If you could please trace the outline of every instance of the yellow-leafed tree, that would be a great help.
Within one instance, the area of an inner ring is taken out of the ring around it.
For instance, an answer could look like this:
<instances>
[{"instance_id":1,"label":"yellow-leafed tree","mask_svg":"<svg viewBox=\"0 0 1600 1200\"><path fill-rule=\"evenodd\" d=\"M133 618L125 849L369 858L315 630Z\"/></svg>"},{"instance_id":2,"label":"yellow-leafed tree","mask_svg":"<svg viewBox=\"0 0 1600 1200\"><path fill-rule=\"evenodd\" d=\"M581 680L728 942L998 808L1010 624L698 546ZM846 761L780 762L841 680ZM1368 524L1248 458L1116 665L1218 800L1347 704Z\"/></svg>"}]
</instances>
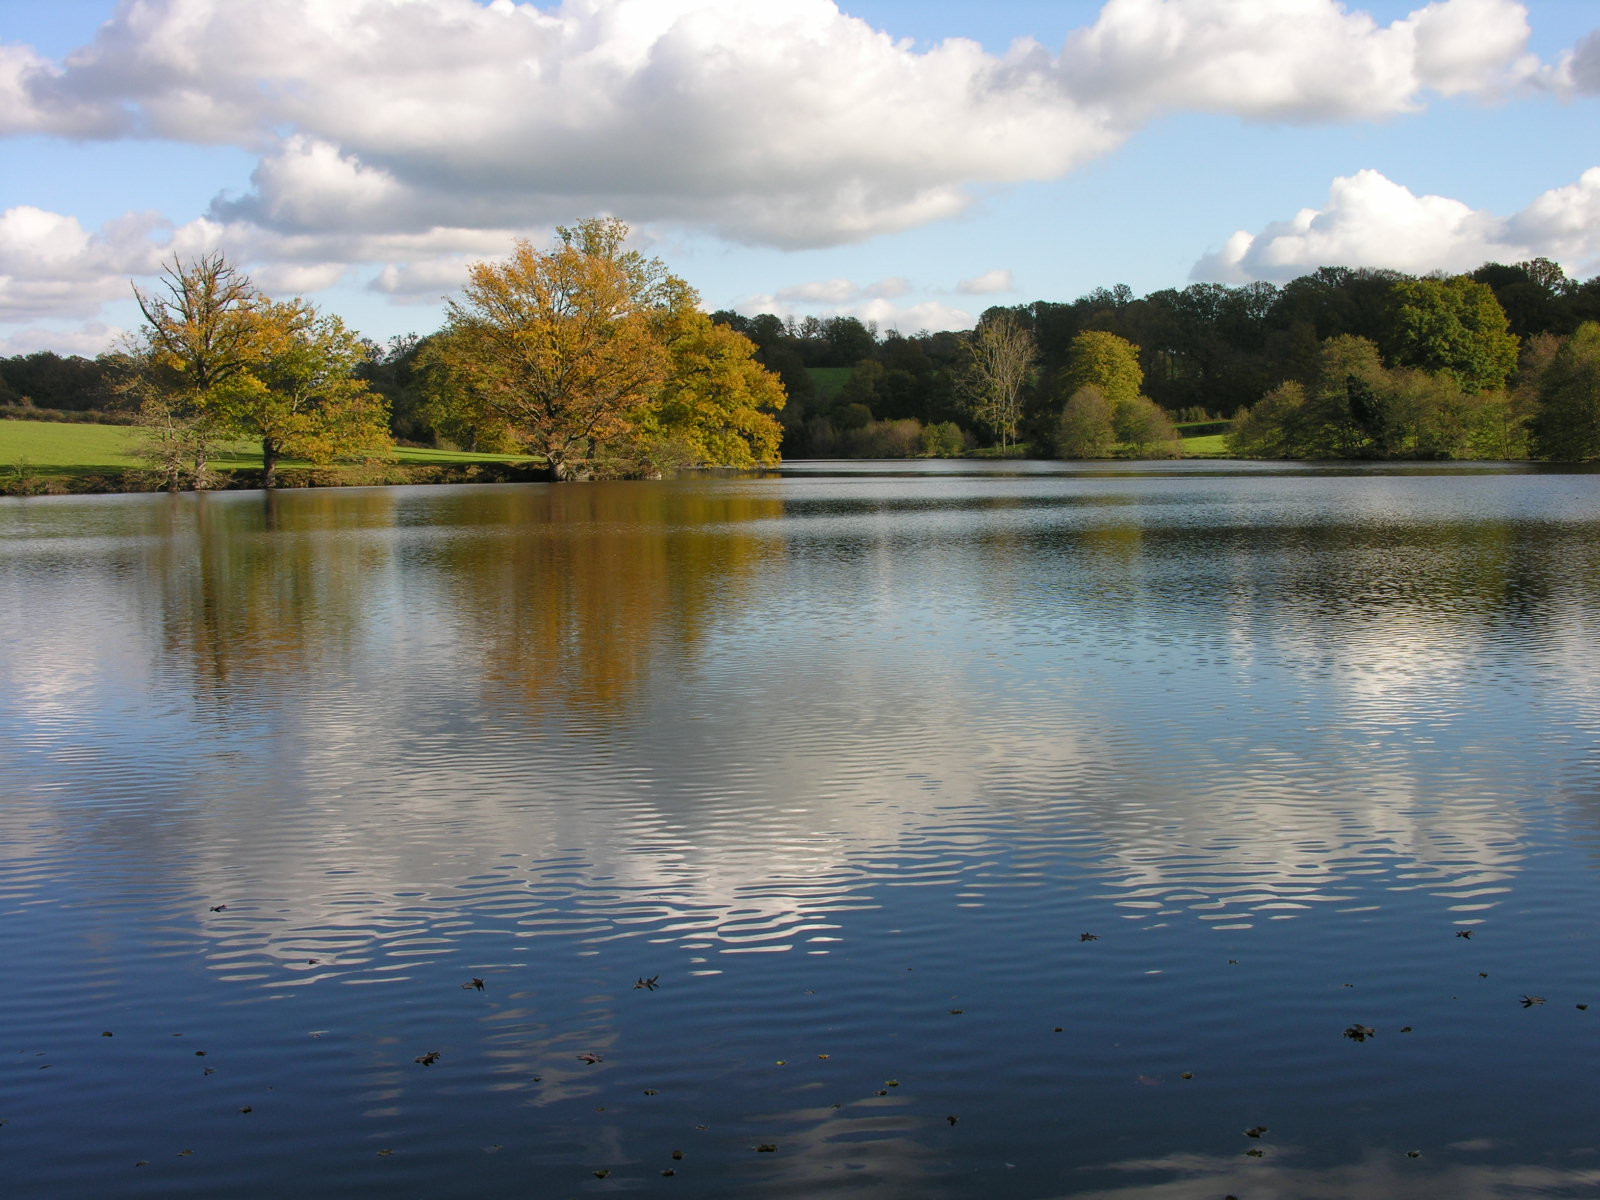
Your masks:
<instances>
[{"instance_id":1,"label":"yellow-leafed tree","mask_svg":"<svg viewBox=\"0 0 1600 1200\"><path fill-rule=\"evenodd\" d=\"M284 456L302 457L316 463L380 457L392 450L386 403L353 374L367 352L337 317L323 316L305 301L272 302L219 252L185 263L175 259L163 274L163 294L135 293L146 322L127 356L136 373L151 456L159 460L171 487L177 487L186 457L194 486L205 486L208 456L218 439L246 436L261 442L265 486L275 486L277 461Z\"/></svg>"},{"instance_id":2,"label":"yellow-leafed tree","mask_svg":"<svg viewBox=\"0 0 1600 1200\"><path fill-rule=\"evenodd\" d=\"M557 480L584 479L605 471L647 472L664 460L739 464L775 458L777 423L760 410L782 405L782 386L734 342L750 343L734 331L721 331L698 311L696 293L660 261L623 248L629 228L617 219L595 218L558 231L558 242L546 251L520 239L507 261L474 263L461 298L449 304L449 321L434 358L475 420L498 424L531 452L546 457Z\"/></svg>"}]
</instances>

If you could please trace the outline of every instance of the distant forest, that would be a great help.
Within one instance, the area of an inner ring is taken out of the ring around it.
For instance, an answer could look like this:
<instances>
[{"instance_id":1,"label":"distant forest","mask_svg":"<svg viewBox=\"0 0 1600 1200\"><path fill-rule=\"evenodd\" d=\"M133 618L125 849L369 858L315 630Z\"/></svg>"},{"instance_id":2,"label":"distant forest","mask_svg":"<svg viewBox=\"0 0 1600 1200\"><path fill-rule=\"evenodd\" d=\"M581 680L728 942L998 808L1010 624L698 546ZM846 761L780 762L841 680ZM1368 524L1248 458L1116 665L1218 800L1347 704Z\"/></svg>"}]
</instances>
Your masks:
<instances>
[{"instance_id":1,"label":"distant forest","mask_svg":"<svg viewBox=\"0 0 1600 1200\"><path fill-rule=\"evenodd\" d=\"M1099 288L1070 302L1043 301L985 312L979 328L1006 315L1031 334L1037 358L1022 393L1018 439L1031 454L1052 455L1071 385L1074 340L1089 330L1113 334L1137 348L1144 393L1178 423L1223 422L1269 399L1266 411L1277 412L1328 386L1329 362L1352 363L1350 339L1363 339L1370 349L1368 367L1338 366L1343 402L1360 424L1383 382L1347 389L1376 370L1450 378L1464 393L1516 392L1520 375L1547 368L1558 346L1587 322L1600 322L1600 277L1579 283L1546 259L1510 265L1489 263L1465 276L1420 278L1385 270L1327 267L1284 284L1198 284L1137 297L1125 286ZM756 345L759 361L782 378L790 399L781 414L785 457L868 456L960 452L989 442L988 431L975 421L963 381L972 358L973 332L914 333L884 332L851 317L784 319L769 313L748 317L723 310L711 318L745 335ZM43 352L0 359L0 406L110 415L118 408L110 356L92 360ZM407 443L432 445L448 439L432 422L428 378L418 356L431 338L408 335L377 346L359 373L389 401L393 434ZM1319 446L1263 435L1259 427L1248 430L1256 452L1317 455ZM1343 348L1330 361L1330 340ZM1532 406L1523 416L1538 424Z\"/></svg>"}]
</instances>

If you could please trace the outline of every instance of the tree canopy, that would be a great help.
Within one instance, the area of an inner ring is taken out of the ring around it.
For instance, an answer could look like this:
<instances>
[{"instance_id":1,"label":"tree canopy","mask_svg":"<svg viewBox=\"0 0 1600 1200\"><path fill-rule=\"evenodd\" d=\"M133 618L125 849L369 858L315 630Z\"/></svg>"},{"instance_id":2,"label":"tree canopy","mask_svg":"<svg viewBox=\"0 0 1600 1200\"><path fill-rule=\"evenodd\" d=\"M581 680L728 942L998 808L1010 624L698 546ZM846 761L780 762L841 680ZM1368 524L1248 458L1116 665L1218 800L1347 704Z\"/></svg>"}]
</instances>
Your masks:
<instances>
[{"instance_id":1,"label":"tree canopy","mask_svg":"<svg viewBox=\"0 0 1600 1200\"><path fill-rule=\"evenodd\" d=\"M208 459L218 439L233 437L257 438L262 445L264 485L274 487L278 462L285 454L319 462L383 456L392 447L386 404L353 374L367 352L337 317L323 315L303 300L276 302L256 291L251 281L219 252L185 262L175 259L164 271L161 293L134 292L146 322L127 352L148 435L146 449L175 488L186 469L196 486L206 485Z\"/></svg>"},{"instance_id":2,"label":"tree canopy","mask_svg":"<svg viewBox=\"0 0 1600 1200\"><path fill-rule=\"evenodd\" d=\"M545 251L518 240L509 260L474 264L462 296L448 305L448 324L433 355L443 379L476 418L497 425L522 447L547 459L557 480L588 478L600 471L651 469L658 459L744 463L775 460L780 428L773 414L785 400L779 381L752 359L754 348L740 334L722 330L697 311L694 291L657 259L624 248L628 229L620 220L597 218L559 229L557 243Z\"/></svg>"}]
</instances>

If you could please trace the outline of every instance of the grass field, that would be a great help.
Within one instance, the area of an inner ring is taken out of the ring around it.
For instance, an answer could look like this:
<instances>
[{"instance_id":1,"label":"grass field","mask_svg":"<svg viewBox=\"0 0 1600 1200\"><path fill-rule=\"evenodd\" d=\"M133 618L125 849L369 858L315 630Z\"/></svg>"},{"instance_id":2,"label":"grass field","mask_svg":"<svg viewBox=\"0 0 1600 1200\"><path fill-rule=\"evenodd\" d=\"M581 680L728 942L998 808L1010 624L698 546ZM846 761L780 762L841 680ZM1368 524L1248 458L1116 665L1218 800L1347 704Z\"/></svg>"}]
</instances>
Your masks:
<instances>
[{"instance_id":1,"label":"grass field","mask_svg":"<svg viewBox=\"0 0 1600 1200\"><path fill-rule=\"evenodd\" d=\"M0 467L12 467L25 464L41 472L58 472L68 470L104 471L122 470L139 466L139 460L128 451L140 432L129 426L97 425L5 420L0 422Z\"/></svg>"},{"instance_id":2,"label":"grass field","mask_svg":"<svg viewBox=\"0 0 1600 1200\"><path fill-rule=\"evenodd\" d=\"M1227 434L1213 434L1204 436L1185 438L1182 443L1182 449L1185 457L1211 457L1220 458L1232 456L1228 444Z\"/></svg>"},{"instance_id":3,"label":"grass field","mask_svg":"<svg viewBox=\"0 0 1600 1200\"><path fill-rule=\"evenodd\" d=\"M131 451L141 435L136 427L6 420L0 422L0 469L23 466L42 474L86 473L125 470L143 465ZM529 461L526 456L475 453L419 448L401 447L395 453L400 464L432 465L457 463ZM245 440L223 444L212 460L218 468L261 468L262 462L259 445ZM287 467L307 465L299 460L284 459L281 464Z\"/></svg>"}]
</instances>

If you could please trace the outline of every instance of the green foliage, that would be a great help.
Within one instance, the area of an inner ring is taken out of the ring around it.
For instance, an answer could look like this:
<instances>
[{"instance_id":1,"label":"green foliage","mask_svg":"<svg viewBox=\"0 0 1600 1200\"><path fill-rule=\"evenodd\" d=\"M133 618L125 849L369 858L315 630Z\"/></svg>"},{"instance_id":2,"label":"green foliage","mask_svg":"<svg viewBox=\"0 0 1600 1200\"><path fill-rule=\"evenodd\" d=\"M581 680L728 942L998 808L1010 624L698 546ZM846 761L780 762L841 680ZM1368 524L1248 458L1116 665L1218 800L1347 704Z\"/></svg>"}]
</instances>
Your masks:
<instances>
[{"instance_id":1,"label":"green foliage","mask_svg":"<svg viewBox=\"0 0 1600 1200\"><path fill-rule=\"evenodd\" d=\"M1452 372L1384 367L1375 346L1367 339L1346 335L1324 342L1310 387L1291 379L1268 392L1256 405L1238 412L1228 438L1233 452L1242 456L1276 458L1424 459L1519 458L1527 453L1526 422L1513 396L1501 389L1465 392Z\"/></svg>"},{"instance_id":2,"label":"green foliage","mask_svg":"<svg viewBox=\"0 0 1600 1200\"><path fill-rule=\"evenodd\" d=\"M929 457L959 457L966 451L966 438L959 426L953 422L942 422L925 426L922 435L922 453Z\"/></svg>"},{"instance_id":3,"label":"green foliage","mask_svg":"<svg viewBox=\"0 0 1600 1200\"><path fill-rule=\"evenodd\" d=\"M1600 460L1600 323L1586 322L1558 347L1538 379L1537 387L1541 408L1535 427L1536 444L1542 457L1567 462Z\"/></svg>"},{"instance_id":4,"label":"green foliage","mask_svg":"<svg viewBox=\"0 0 1600 1200\"><path fill-rule=\"evenodd\" d=\"M1243 407L1236 413L1228 437L1229 450L1234 454L1243 457L1276 459L1297 457L1301 452L1301 436L1307 404L1306 389L1299 381L1289 380L1269 391L1254 407Z\"/></svg>"},{"instance_id":5,"label":"green foliage","mask_svg":"<svg viewBox=\"0 0 1600 1200\"><path fill-rule=\"evenodd\" d=\"M1518 338L1511 333L1505 312L1490 287L1465 275L1444 279L1433 278L1399 281L1393 287L1394 311L1388 334L1392 362L1433 372L1449 372L1468 393L1504 387L1517 364Z\"/></svg>"},{"instance_id":6,"label":"green foliage","mask_svg":"<svg viewBox=\"0 0 1600 1200\"><path fill-rule=\"evenodd\" d=\"M1132 400L1116 406L1113 415L1113 426L1119 442L1121 456L1140 459L1178 457L1181 453L1181 438L1166 412L1152 400L1144 396L1136 396Z\"/></svg>"},{"instance_id":7,"label":"green foliage","mask_svg":"<svg viewBox=\"0 0 1600 1200\"><path fill-rule=\"evenodd\" d=\"M1113 407L1098 387L1090 384L1079 387L1068 400L1058 420L1054 433L1055 456L1062 459L1094 459L1111 456L1117 441Z\"/></svg>"},{"instance_id":8,"label":"green foliage","mask_svg":"<svg viewBox=\"0 0 1600 1200\"><path fill-rule=\"evenodd\" d=\"M1080 333L1073 339L1069 359L1057 378L1058 395L1072 396L1084 388L1093 388L1114 410L1133 401L1143 393L1144 373L1139 360L1139 348L1124 338L1109 332L1091 330Z\"/></svg>"}]
</instances>

